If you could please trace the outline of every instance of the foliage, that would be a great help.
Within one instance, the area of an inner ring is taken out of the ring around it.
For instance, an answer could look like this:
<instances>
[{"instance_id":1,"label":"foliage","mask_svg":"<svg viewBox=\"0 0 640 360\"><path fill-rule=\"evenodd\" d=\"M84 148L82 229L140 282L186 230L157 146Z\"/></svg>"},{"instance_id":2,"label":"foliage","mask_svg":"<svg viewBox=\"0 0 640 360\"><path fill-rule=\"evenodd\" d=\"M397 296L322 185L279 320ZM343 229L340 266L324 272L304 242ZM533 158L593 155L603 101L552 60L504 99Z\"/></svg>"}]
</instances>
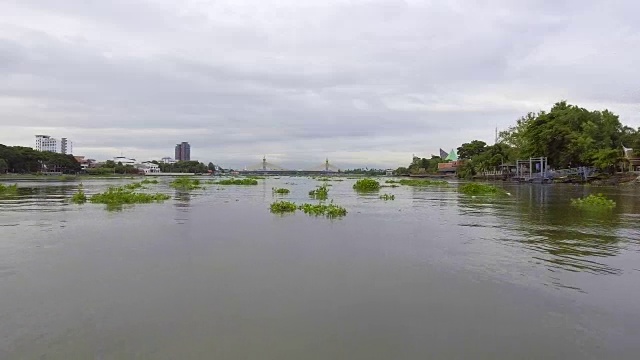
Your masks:
<instances>
[{"instance_id":1,"label":"foliage","mask_svg":"<svg viewBox=\"0 0 640 360\"><path fill-rule=\"evenodd\" d=\"M323 215L329 218L334 218L339 217L346 216L347 210L343 207L336 205L332 203L328 204L307 204L300 205L299 208L301 210L306 214L318 216Z\"/></svg>"},{"instance_id":2,"label":"foliage","mask_svg":"<svg viewBox=\"0 0 640 360\"><path fill-rule=\"evenodd\" d=\"M80 186L77 192L72 196L71 201L76 204L83 204L87 202L87 197L83 190L82 186Z\"/></svg>"},{"instance_id":3,"label":"foliage","mask_svg":"<svg viewBox=\"0 0 640 360\"><path fill-rule=\"evenodd\" d=\"M413 186L447 186L450 184L446 181L441 180L419 179L401 179L398 183L402 185Z\"/></svg>"},{"instance_id":4,"label":"foliage","mask_svg":"<svg viewBox=\"0 0 640 360\"><path fill-rule=\"evenodd\" d=\"M186 177L181 177L183 178L178 178L173 181L169 184L172 187L176 189L185 190L192 190L197 189L201 187L200 184L201 184L200 180Z\"/></svg>"},{"instance_id":5,"label":"foliage","mask_svg":"<svg viewBox=\"0 0 640 360\"><path fill-rule=\"evenodd\" d=\"M356 182L353 186L353 188L357 191L365 192L370 191L377 191L380 189L380 185L378 181L371 179L367 178L365 179L361 179L357 181Z\"/></svg>"},{"instance_id":6,"label":"foliage","mask_svg":"<svg viewBox=\"0 0 640 360\"><path fill-rule=\"evenodd\" d=\"M0 183L0 195L12 195L17 193L18 186L16 185L18 184L10 185L4 185Z\"/></svg>"},{"instance_id":7,"label":"foliage","mask_svg":"<svg viewBox=\"0 0 640 360\"><path fill-rule=\"evenodd\" d=\"M123 186L123 188L129 190L133 190L138 189L143 187L144 186L140 183L131 183Z\"/></svg>"},{"instance_id":8,"label":"foliage","mask_svg":"<svg viewBox=\"0 0 640 360\"><path fill-rule=\"evenodd\" d=\"M297 208L296 204L292 202L284 201L276 201L270 205L270 211L273 213L280 213L295 212Z\"/></svg>"},{"instance_id":9,"label":"foliage","mask_svg":"<svg viewBox=\"0 0 640 360\"><path fill-rule=\"evenodd\" d=\"M142 182L141 180L141 184L157 184L159 183L157 179L144 179Z\"/></svg>"},{"instance_id":10,"label":"foliage","mask_svg":"<svg viewBox=\"0 0 640 360\"><path fill-rule=\"evenodd\" d=\"M395 195L389 194L384 194L380 196L380 199L382 199L386 201L389 200L395 200Z\"/></svg>"},{"instance_id":11,"label":"foliage","mask_svg":"<svg viewBox=\"0 0 640 360\"><path fill-rule=\"evenodd\" d=\"M80 171L80 165L72 155L68 155L50 152L41 152L28 147L14 146L7 146L0 144L0 159L4 159L5 167L5 171L16 173L33 173L42 171L70 173Z\"/></svg>"},{"instance_id":12,"label":"foliage","mask_svg":"<svg viewBox=\"0 0 640 360\"><path fill-rule=\"evenodd\" d=\"M309 196L319 200L323 200L327 199L329 190L327 184L324 184L316 189L309 192Z\"/></svg>"},{"instance_id":13,"label":"foliage","mask_svg":"<svg viewBox=\"0 0 640 360\"><path fill-rule=\"evenodd\" d=\"M505 132L501 133L501 141L518 149L519 156L523 158L543 156L548 157L549 165L556 169L579 166L589 166L594 165L594 159L603 158L603 154L597 155L601 150L619 150L623 144L623 140L635 144L640 135L631 128L623 127L619 120L618 116L607 110L599 111L591 111L569 104L565 100L555 104L549 112L543 111L536 114L530 113L518 120L515 126Z\"/></svg>"},{"instance_id":14,"label":"foliage","mask_svg":"<svg viewBox=\"0 0 640 360\"><path fill-rule=\"evenodd\" d=\"M177 161L171 164L155 161L151 161L160 167L161 172L172 173L195 173L197 174L208 173L209 167L203 163L196 161Z\"/></svg>"},{"instance_id":15,"label":"foliage","mask_svg":"<svg viewBox=\"0 0 640 360\"><path fill-rule=\"evenodd\" d=\"M244 179L227 179L216 182L216 184L223 185L258 185L258 181L255 179L246 178Z\"/></svg>"},{"instance_id":16,"label":"foliage","mask_svg":"<svg viewBox=\"0 0 640 360\"><path fill-rule=\"evenodd\" d=\"M457 148L458 158L461 159L470 159L481 154L486 151L486 146L487 144L483 141L478 140L474 140L469 143L464 143L459 147Z\"/></svg>"},{"instance_id":17,"label":"foliage","mask_svg":"<svg viewBox=\"0 0 640 360\"><path fill-rule=\"evenodd\" d=\"M391 179L390 180L386 180L385 183L388 184L394 184L399 183L399 181Z\"/></svg>"},{"instance_id":18,"label":"foliage","mask_svg":"<svg viewBox=\"0 0 640 360\"><path fill-rule=\"evenodd\" d=\"M9 166L6 160L1 158L0 159L0 174L5 173L6 173L9 167Z\"/></svg>"},{"instance_id":19,"label":"foliage","mask_svg":"<svg viewBox=\"0 0 640 360\"><path fill-rule=\"evenodd\" d=\"M586 197L575 199L571 199L571 205L578 208L586 210L608 210L612 209L616 207L616 202L612 200L607 198L602 194L598 194L594 195L592 194Z\"/></svg>"},{"instance_id":20,"label":"foliage","mask_svg":"<svg viewBox=\"0 0 640 360\"><path fill-rule=\"evenodd\" d=\"M131 190L124 187L110 187L106 192L95 194L90 197L89 201L93 203L98 203L105 204L111 207L118 207L127 204L149 203L154 202L158 202L170 199L169 195L158 193L154 194L140 193L136 193Z\"/></svg>"},{"instance_id":21,"label":"foliage","mask_svg":"<svg viewBox=\"0 0 640 360\"><path fill-rule=\"evenodd\" d=\"M610 173L614 173L616 164L621 160L621 151L614 149L602 149L595 152L592 156L593 165L602 171Z\"/></svg>"},{"instance_id":22,"label":"foliage","mask_svg":"<svg viewBox=\"0 0 640 360\"><path fill-rule=\"evenodd\" d=\"M409 173L409 169L405 167L399 167L394 171L395 175L408 175Z\"/></svg>"},{"instance_id":23,"label":"foliage","mask_svg":"<svg viewBox=\"0 0 640 360\"><path fill-rule=\"evenodd\" d=\"M343 173L347 174L362 175L371 176L382 175L386 174L386 170L382 169L372 169L364 168L366 169L359 168L357 169L349 169L344 171Z\"/></svg>"},{"instance_id":24,"label":"foliage","mask_svg":"<svg viewBox=\"0 0 640 360\"><path fill-rule=\"evenodd\" d=\"M316 178L316 180L325 182L327 181L331 181L331 179L327 177L319 177L321 178Z\"/></svg>"},{"instance_id":25,"label":"foliage","mask_svg":"<svg viewBox=\"0 0 640 360\"><path fill-rule=\"evenodd\" d=\"M502 196L507 195L507 192L499 188L492 185L476 183L467 183L459 187L459 191L464 194L469 195L487 195Z\"/></svg>"},{"instance_id":26,"label":"foliage","mask_svg":"<svg viewBox=\"0 0 640 360\"><path fill-rule=\"evenodd\" d=\"M290 193L290 190L285 188L272 188L272 193L278 194L285 195Z\"/></svg>"},{"instance_id":27,"label":"foliage","mask_svg":"<svg viewBox=\"0 0 640 360\"><path fill-rule=\"evenodd\" d=\"M422 158L414 157L411 163L407 169L403 174L419 174L436 173L438 169L438 164L446 162L445 160L438 156L432 156L431 159ZM399 176L398 170L403 170L399 168L396 172Z\"/></svg>"}]
</instances>

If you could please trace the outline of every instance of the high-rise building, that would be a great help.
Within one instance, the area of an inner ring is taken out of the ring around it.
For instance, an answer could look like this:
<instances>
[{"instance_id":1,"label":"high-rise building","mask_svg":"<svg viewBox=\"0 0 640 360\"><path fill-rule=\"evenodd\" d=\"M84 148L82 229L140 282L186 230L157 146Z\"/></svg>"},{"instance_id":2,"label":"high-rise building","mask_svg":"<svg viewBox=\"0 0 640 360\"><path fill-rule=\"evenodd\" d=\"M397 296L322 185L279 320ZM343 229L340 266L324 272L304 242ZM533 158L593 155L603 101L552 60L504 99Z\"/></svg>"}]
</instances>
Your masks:
<instances>
[{"instance_id":1,"label":"high-rise building","mask_svg":"<svg viewBox=\"0 0 640 360\"><path fill-rule=\"evenodd\" d=\"M45 151L58 153L65 154L72 154L72 143L66 138L62 138L59 142L59 140L48 135L36 135L35 145L34 149L40 151Z\"/></svg>"},{"instance_id":2,"label":"high-rise building","mask_svg":"<svg viewBox=\"0 0 640 360\"><path fill-rule=\"evenodd\" d=\"M175 150L175 160L178 161L190 161L190 146L188 142L183 142L181 143L176 145Z\"/></svg>"}]
</instances>

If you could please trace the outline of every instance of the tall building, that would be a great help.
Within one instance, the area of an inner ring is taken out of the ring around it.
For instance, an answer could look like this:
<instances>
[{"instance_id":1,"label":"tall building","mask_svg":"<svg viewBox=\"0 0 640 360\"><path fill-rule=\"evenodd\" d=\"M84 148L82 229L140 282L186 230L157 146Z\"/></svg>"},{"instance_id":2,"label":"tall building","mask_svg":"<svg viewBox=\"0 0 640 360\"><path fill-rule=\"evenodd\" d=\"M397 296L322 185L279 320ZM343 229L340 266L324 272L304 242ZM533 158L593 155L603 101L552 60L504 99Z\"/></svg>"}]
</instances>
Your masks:
<instances>
[{"instance_id":1,"label":"tall building","mask_svg":"<svg viewBox=\"0 0 640 360\"><path fill-rule=\"evenodd\" d=\"M188 142L183 142L181 143L176 145L175 150L175 160L178 161L190 161L190 146Z\"/></svg>"},{"instance_id":2,"label":"tall building","mask_svg":"<svg viewBox=\"0 0 640 360\"><path fill-rule=\"evenodd\" d=\"M34 149L40 151L45 151L58 153L65 154L72 154L72 143L66 138L62 138L59 142L59 140L48 135L36 135L35 145Z\"/></svg>"}]
</instances>

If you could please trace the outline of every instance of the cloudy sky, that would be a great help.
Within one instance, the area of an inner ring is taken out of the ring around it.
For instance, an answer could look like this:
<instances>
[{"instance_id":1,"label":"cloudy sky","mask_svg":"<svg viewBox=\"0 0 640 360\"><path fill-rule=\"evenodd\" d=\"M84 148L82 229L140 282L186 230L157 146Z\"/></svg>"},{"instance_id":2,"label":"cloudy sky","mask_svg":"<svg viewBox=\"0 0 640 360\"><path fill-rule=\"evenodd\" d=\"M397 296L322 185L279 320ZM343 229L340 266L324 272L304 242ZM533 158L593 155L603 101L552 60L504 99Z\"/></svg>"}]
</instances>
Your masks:
<instances>
[{"instance_id":1,"label":"cloudy sky","mask_svg":"<svg viewBox=\"0 0 640 360\"><path fill-rule=\"evenodd\" d=\"M426 156L476 138L492 143L495 127L506 128L527 112L546 109L560 99L592 109L608 108L621 116L622 123L640 127L640 5L636 1L488 0L178 0L0 0L0 144L33 146L35 133L72 138L75 154L104 160L121 154L143 160L171 156L176 142L190 141L193 158L236 168L258 163L264 154L270 161L291 168L313 167L328 158L341 169L357 166L395 167L409 163L412 154Z\"/></svg>"}]
</instances>

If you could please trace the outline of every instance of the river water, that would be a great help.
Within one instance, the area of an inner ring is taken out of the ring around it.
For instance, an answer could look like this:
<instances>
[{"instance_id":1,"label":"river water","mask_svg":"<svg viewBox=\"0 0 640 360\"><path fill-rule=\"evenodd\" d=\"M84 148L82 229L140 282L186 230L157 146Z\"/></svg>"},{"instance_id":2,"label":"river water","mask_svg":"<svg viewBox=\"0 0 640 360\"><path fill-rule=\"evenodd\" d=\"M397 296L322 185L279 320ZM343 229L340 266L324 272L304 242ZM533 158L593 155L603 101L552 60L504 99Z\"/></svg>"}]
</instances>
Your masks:
<instances>
[{"instance_id":1,"label":"river water","mask_svg":"<svg viewBox=\"0 0 640 360\"><path fill-rule=\"evenodd\" d=\"M637 187L595 188L558 185L504 185L511 197L489 201L458 194L453 188L383 188L380 193L396 194L395 201L383 201L376 195L358 195L351 189L354 180L331 181L329 197L349 211L347 217L332 220L298 213L282 216L269 213L273 187L288 187L292 193L280 198L309 203L307 192L320 183L310 178L261 179L259 186L208 186L203 190L181 192L170 189L165 178L149 190L170 193L174 198L161 204L136 205L112 212L97 204L74 205L67 201L79 185L73 182L21 182L19 196L0 198L0 359L558 359L637 359L640 353L640 192ZM582 213L569 206L571 198L601 191L619 204L611 213ZM85 191L93 193L134 180L85 180Z\"/></svg>"}]
</instances>

